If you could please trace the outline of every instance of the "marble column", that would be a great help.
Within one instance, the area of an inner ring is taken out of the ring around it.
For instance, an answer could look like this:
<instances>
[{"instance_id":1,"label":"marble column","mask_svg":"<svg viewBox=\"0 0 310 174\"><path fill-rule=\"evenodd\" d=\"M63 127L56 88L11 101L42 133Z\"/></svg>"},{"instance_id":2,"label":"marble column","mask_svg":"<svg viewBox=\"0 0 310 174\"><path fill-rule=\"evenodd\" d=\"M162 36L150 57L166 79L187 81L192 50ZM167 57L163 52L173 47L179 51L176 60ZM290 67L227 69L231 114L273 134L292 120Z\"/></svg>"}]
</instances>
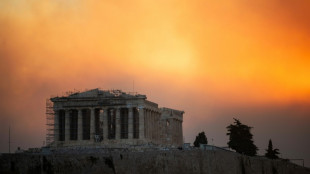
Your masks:
<instances>
[{"instance_id":1,"label":"marble column","mask_svg":"<svg viewBox=\"0 0 310 174\"><path fill-rule=\"evenodd\" d=\"M103 139L104 135L103 123L104 119L104 110L102 109L98 112L100 113L99 118L99 130L100 128L99 132L103 134L99 135L102 136Z\"/></svg>"},{"instance_id":2,"label":"marble column","mask_svg":"<svg viewBox=\"0 0 310 174\"><path fill-rule=\"evenodd\" d=\"M157 118L155 110L154 113L154 137L157 143L157 130L158 132L157 123Z\"/></svg>"},{"instance_id":3,"label":"marble column","mask_svg":"<svg viewBox=\"0 0 310 174\"><path fill-rule=\"evenodd\" d=\"M151 113L149 109L148 111L148 115L147 113L148 117L148 131L149 139L152 139L151 128L152 124L151 126Z\"/></svg>"},{"instance_id":4,"label":"marble column","mask_svg":"<svg viewBox=\"0 0 310 174\"><path fill-rule=\"evenodd\" d=\"M59 141L59 110L55 110L54 113L55 111L54 120L54 140L55 142Z\"/></svg>"},{"instance_id":5,"label":"marble column","mask_svg":"<svg viewBox=\"0 0 310 174\"><path fill-rule=\"evenodd\" d=\"M178 120L175 120L176 124L175 132L177 133L175 134L176 140L176 144L180 143L179 142L179 137L178 124Z\"/></svg>"},{"instance_id":6,"label":"marble column","mask_svg":"<svg viewBox=\"0 0 310 174\"><path fill-rule=\"evenodd\" d=\"M145 120L145 129L144 127L145 131L145 138L148 138L148 118L147 109L143 109L144 116Z\"/></svg>"},{"instance_id":7,"label":"marble column","mask_svg":"<svg viewBox=\"0 0 310 174\"><path fill-rule=\"evenodd\" d=\"M157 113L158 112L154 111L154 118L155 122L154 123L154 130L155 134L154 132L155 137L155 141L158 142L158 135L157 137L158 129L158 124L157 120L158 122L157 117Z\"/></svg>"},{"instance_id":8,"label":"marble column","mask_svg":"<svg viewBox=\"0 0 310 174\"><path fill-rule=\"evenodd\" d=\"M181 119L180 124L181 128L180 129L181 133L180 131L181 136L181 140L182 144L184 143L183 140L183 129L182 125L183 121Z\"/></svg>"},{"instance_id":9,"label":"marble column","mask_svg":"<svg viewBox=\"0 0 310 174\"><path fill-rule=\"evenodd\" d=\"M155 119L154 125L155 123L154 127L155 131L154 129L155 133L155 137L157 143L158 142L158 138L157 134L158 132L158 123L157 114L155 110L154 112L154 121Z\"/></svg>"},{"instance_id":10,"label":"marble column","mask_svg":"<svg viewBox=\"0 0 310 174\"><path fill-rule=\"evenodd\" d=\"M146 113L147 123L147 138L150 139L151 139L150 132L150 113L148 109L146 109Z\"/></svg>"},{"instance_id":11,"label":"marble column","mask_svg":"<svg viewBox=\"0 0 310 174\"><path fill-rule=\"evenodd\" d=\"M108 139L108 108L103 108L103 139L106 140Z\"/></svg>"},{"instance_id":12,"label":"marble column","mask_svg":"<svg viewBox=\"0 0 310 174\"><path fill-rule=\"evenodd\" d=\"M78 109L78 139L80 142L83 138L83 131L82 116L82 110L80 109Z\"/></svg>"},{"instance_id":13,"label":"marble column","mask_svg":"<svg viewBox=\"0 0 310 174\"><path fill-rule=\"evenodd\" d=\"M159 112L157 113L158 117L158 131L159 129L158 134L158 139L161 144L161 128L162 130L161 125L161 116Z\"/></svg>"},{"instance_id":14,"label":"marble column","mask_svg":"<svg viewBox=\"0 0 310 174\"><path fill-rule=\"evenodd\" d=\"M130 107L128 109L128 139L133 139L133 109L134 108Z\"/></svg>"},{"instance_id":15,"label":"marble column","mask_svg":"<svg viewBox=\"0 0 310 174\"><path fill-rule=\"evenodd\" d=\"M159 122L159 133L158 131L159 135L159 141L162 145L164 143L163 140L163 127L162 123L163 125L161 118L161 114L162 113L158 112Z\"/></svg>"},{"instance_id":16,"label":"marble column","mask_svg":"<svg viewBox=\"0 0 310 174\"><path fill-rule=\"evenodd\" d=\"M148 123L149 127L148 125L149 130L148 128L149 134L149 139L152 139L152 135L151 132L152 134L151 128L152 130L152 126L151 121L152 123L151 119L152 121L151 112L152 111L148 110Z\"/></svg>"},{"instance_id":17,"label":"marble column","mask_svg":"<svg viewBox=\"0 0 310 174\"><path fill-rule=\"evenodd\" d=\"M65 141L69 141L70 139L70 110L65 110Z\"/></svg>"},{"instance_id":18,"label":"marble column","mask_svg":"<svg viewBox=\"0 0 310 174\"><path fill-rule=\"evenodd\" d=\"M155 122L154 111L151 111L151 119L152 117L151 123L152 127L151 131L153 142L155 141L155 129L154 131L155 127Z\"/></svg>"},{"instance_id":19,"label":"marble column","mask_svg":"<svg viewBox=\"0 0 310 174\"><path fill-rule=\"evenodd\" d=\"M175 119L173 119L173 133L174 137L173 135L174 141L173 139L175 145L177 143L176 138L177 140L176 135L177 137L176 128L176 124L177 124Z\"/></svg>"},{"instance_id":20,"label":"marble column","mask_svg":"<svg viewBox=\"0 0 310 174\"><path fill-rule=\"evenodd\" d=\"M159 124L159 119L158 112L155 112L156 124L156 139L158 143L159 141L159 129L160 131Z\"/></svg>"},{"instance_id":21,"label":"marble column","mask_svg":"<svg viewBox=\"0 0 310 174\"><path fill-rule=\"evenodd\" d=\"M120 132L121 134L120 127L121 129L120 124L120 108L116 108L116 128L115 132L116 136L115 134L115 139L120 139Z\"/></svg>"},{"instance_id":22,"label":"marble column","mask_svg":"<svg viewBox=\"0 0 310 174\"><path fill-rule=\"evenodd\" d=\"M179 143L182 144L181 130L181 128L180 119L178 122L178 129L179 139Z\"/></svg>"},{"instance_id":23,"label":"marble column","mask_svg":"<svg viewBox=\"0 0 310 174\"><path fill-rule=\"evenodd\" d=\"M148 110L144 109L143 110L145 121L145 129L144 127L145 131L145 138L148 138L148 118L147 111Z\"/></svg>"},{"instance_id":24,"label":"marble column","mask_svg":"<svg viewBox=\"0 0 310 174\"><path fill-rule=\"evenodd\" d=\"M179 135L178 132L178 121L176 118L175 123L176 123L175 130L176 143L177 145L179 140L178 135Z\"/></svg>"},{"instance_id":25,"label":"marble column","mask_svg":"<svg viewBox=\"0 0 310 174\"><path fill-rule=\"evenodd\" d=\"M145 129L144 131L145 127L144 114L144 110L143 106L140 106L139 109L139 139L145 139L145 133L144 135L145 131L144 133Z\"/></svg>"},{"instance_id":26,"label":"marble column","mask_svg":"<svg viewBox=\"0 0 310 174\"><path fill-rule=\"evenodd\" d=\"M180 129L179 124L179 120L177 120L177 143L180 144L180 134L179 127Z\"/></svg>"},{"instance_id":27,"label":"marble column","mask_svg":"<svg viewBox=\"0 0 310 174\"><path fill-rule=\"evenodd\" d=\"M144 123L144 130L143 128L144 132L145 137L143 138L147 138L147 120L146 109L142 109L144 121L143 125ZM139 113L139 117L140 119L140 115Z\"/></svg>"},{"instance_id":28,"label":"marble column","mask_svg":"<svg viewBox=\"0 0 310 174\"><path fill-rule=\"evenodd\" d=\"M152 141L154 142L154 113L151 109L150 114L151 119L150 119L151 121L150 126L151 124L151 128L150 132Z\"/></svg>"},{"instance_id":29,"label":"marble column","mask_svg":"<svg viewBox=\"0 0 310 174\"><path fill-rule=\"evenodd\" d=\"M94 140L95 130L95 108L90 108L91 113L90 118L90 140L93 141Z\"/></svg>"}]
</instances>

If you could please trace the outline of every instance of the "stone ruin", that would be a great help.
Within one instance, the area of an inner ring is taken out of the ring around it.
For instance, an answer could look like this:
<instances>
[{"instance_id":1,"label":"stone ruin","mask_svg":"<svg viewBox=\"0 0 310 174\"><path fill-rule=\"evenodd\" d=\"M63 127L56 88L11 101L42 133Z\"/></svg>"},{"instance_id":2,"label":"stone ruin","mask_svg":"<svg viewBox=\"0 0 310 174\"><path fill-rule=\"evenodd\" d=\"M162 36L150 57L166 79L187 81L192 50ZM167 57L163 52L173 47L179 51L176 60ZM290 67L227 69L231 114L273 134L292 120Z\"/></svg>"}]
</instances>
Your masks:
<instances>
[{"instance_id":1,"label":"stone ruin","mask_svg":"<svg viewBox=\"0 0 310 174\"><path fill-rule=\"evenodd\" d=\"M153 147L180 147L183 143L183 138L182 125L184 112L182 111L163 107L159 108L157 103L152 102L147 99L146 95L134 94L126 93L119 90L106 90L95 89L82 92L74 92L67 95L54 97L48 99L46 109L48 130L47 133L47 145L50 147L87 147L92 146L112 148L119 148L133 146L144 146L149 145Z\"/></svg>"}]
</instances>

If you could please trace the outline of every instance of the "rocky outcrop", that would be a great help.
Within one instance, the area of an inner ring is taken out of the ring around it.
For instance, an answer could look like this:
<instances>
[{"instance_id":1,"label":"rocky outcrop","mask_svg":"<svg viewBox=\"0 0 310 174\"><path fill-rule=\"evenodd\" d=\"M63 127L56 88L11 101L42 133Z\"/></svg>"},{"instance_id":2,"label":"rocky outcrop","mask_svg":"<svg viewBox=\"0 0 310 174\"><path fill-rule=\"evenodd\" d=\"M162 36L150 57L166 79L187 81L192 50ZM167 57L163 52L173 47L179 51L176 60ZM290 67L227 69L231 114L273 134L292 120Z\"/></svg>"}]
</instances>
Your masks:
<instances>
[{"instance_id":1,"label":"rocky outcrop","mask_svg":"<svg viewBox=\"0 0 310 174\"><path fill-rule=\"evenodd\" d=\"M260 157L250 157L231 152L223 151L190 150L186 151L182 150L172 150L134 151L127 151L119 150L117 151L93 152L81 152L81 151L62 153L38 154L23 153L19 154L2 154L0 157L0 173L44 173L48 174L57 173L106 173L116 174L114 173L142 174L147 173L152 174L171 174L175 173L180 174L225 174L310 174L310 169L299 166L283 160L271 160Z\"/></svg>"}]
</instances>

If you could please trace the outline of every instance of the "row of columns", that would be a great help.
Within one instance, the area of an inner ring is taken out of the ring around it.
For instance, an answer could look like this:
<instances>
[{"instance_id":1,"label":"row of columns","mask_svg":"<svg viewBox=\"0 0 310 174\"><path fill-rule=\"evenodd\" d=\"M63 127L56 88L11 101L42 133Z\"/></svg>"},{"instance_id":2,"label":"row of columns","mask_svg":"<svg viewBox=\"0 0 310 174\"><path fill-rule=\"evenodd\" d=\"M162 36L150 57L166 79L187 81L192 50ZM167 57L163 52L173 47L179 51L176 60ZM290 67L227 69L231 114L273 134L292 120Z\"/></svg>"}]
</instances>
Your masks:
<instances>
[{"instance_id":1,"label":"row of columns","mask_svg":"<svg viewBox=\"0 0 310 174\"><path fill-rule=\"evenodd\" d=\"M170 123L168 129L168 134L172 135L171 136L171 140L172 142L170 143L175 144L182 144L183 140L182 127L182 121L178 119L170 119L169 122Z\"/></svg>"},{"instance_id":2,"label":"row of columns","mask_svg":"<svg viewBox=\"0 0 310 174\"><path fill-rule=\"evenodd\" d=\"M154 141L155 142L159 142L160 140L160 121L161 113L157 111L150 109L145 109L144 114L145 112L145 136L146 138Z\"/></svg>"},{"instance_id":3,"label":"row of columns","mask_svg":"<svg viewBox=\"0 0 310 174\"><path fill-rule=\"evenodd\" d=\"M116 108L87 108L75 109L78 111L77 128L77 140L82 140L83 138L83 121L82 110L85 109L90 109L90 140L94 140L95 130L95 109L102 109L103 111L104 112L100 112L99 119L99 124L103 123L102 124L102 128L100 125L99 129L103 129L103 134L102 136L104 140L108 140L108 109L116 109L115 122L116 120L115 127L115 139L120 139L121 132L120 121L120 107ZM139 132L138 137L136 138L143 139L144 139L144 108L142 107L138 107L139 127L137 128ZM70 110L75 110L73 109L66 109L65 112L65 141L70 141ZM133 108L131 107L129 108L128 109L128 139L133 139ZM54 120L55 126L54 132L55 140L58 141L59 139L59 131L60 129L59 124L60 126L59 119L59 111L61 110L59 110L55 112L55 116Z\"/></svg>"}]
</instances>

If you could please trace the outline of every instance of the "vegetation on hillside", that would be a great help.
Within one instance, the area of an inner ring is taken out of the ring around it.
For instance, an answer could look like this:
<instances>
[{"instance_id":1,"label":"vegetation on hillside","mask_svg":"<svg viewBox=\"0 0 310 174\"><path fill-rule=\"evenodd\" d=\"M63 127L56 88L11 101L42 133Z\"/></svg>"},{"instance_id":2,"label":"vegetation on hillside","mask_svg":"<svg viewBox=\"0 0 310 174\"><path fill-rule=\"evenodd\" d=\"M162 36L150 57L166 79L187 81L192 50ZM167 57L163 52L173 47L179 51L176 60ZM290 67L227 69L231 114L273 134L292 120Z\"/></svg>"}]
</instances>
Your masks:
<instances>
[{"instance_id":1,"label":"vegetation on hillside","mask_svg":"<svg viewBox=\"0 0 310 174\"><path fill-rule=\"evenodd\" d=\"M250 131L253 128L246 125L242 124L239 120L234 118L235 121L234 124L229 124L231 125L227 126L228 133L227 134L229 137L229 142L227 143L229 147L235 150L239 153L251 156L255 156L257 153L258 148L257 147L254 143L253 140L253 136Z\"/></svg>"},{"instance_id":2,"label":"vegetation on hillside","mask_svg":"<svg viewBox=\"0 0 310 174\"><path fill-rule=\"evenodd\" d=\"M205 134L205 132L200 132L196 137L195 142L194 140L194 145L195 147L199 147L201 143L202 144L208 144L207 138Z\"/></svg>"},{"instance_id":3,"label":"vegetation on hillside","mask_svg":"<svg viewBox=\"0 0 310 174\"><path fill-rule=\"evenodd\" d=\"M279 153L280 155L279 150L280 149L273 149L273 146L272 141L270 138L268 145L268 149L266 149L265 157L266 156L268 158L272 159L276 159L280 158L278 156Z\"/></svg>"}]
</instances>

